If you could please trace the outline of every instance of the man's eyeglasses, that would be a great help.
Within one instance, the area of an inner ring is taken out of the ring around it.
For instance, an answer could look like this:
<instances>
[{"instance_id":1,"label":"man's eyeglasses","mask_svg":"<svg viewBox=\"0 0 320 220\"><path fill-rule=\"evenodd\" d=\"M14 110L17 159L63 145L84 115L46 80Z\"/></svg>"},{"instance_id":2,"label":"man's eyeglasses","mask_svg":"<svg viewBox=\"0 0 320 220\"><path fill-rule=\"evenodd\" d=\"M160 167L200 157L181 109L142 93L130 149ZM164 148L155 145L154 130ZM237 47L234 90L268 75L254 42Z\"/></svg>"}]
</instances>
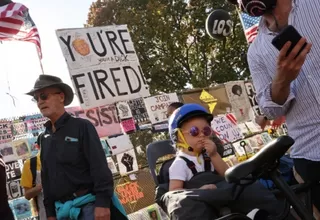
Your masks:
<instances>
[{"instance_id":1,"label":"man's eyeglasses","mask_svg":"<svg viewBox=\"0 0 320 220\"><path fill-rule=\"evenodd\" d=\"M192 127L191 127L188 133L189 134L194 137L198 136L201 132L204 136L208 136L207 137L212 135L212 128L209 126L204 127L201 131L198 127L194 126Z\"/></svg>"},{"instance_id":2,"label":"man's eyeglasses","mask_svg":"<svg viewBox=\"0 0 320 220\"><path fill-rule=\"evenodd\" d=\"M43 101L47 100L48 99L50 95L56 94L60 94L62 92L57 92L53 93L40 93L38 96L36 95L33 96L32 101L37 102L35 103L39 102L39 98L40 99Z\"/></svg>"}]
</instances>

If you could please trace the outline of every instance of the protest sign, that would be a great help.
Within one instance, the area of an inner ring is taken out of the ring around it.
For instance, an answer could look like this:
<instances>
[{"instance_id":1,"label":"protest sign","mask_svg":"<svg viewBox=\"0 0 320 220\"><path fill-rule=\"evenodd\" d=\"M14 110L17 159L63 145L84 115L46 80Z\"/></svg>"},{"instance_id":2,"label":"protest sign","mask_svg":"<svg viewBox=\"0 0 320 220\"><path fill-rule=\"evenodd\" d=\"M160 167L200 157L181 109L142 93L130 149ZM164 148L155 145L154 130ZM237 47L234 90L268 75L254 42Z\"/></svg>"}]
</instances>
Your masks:
<instances>
[{"instance_id":1,"label":"protest sign","mask_svg":"<svg viewBox=\"0 0 320 220\"><path fill-rule=\"evenodd\" d=\"M118 154L116 155L119 169L119 172L121 176L127 175L131 173L136 172L139 170L137 160L134 149L133 149L120 154Z\"/></svg>"},{"instance_id":2,"label":"protest sign","mask_svg":"<svg viewBox=\"0 0 320 220\"><path fill-rule=\"evenodd\" d=\"M1 121L0 124L0 143L4 143L12 141L12 136L11 125L11 121Z\"/></svg>"},{"instance_id":3,"label":"protest sign","mask_svg":"<svg viewBox=\"0 0 320 220\"><path fill-rule=\"evenodd\" d=\"M168 120L167 115L167 109L170 104L174 102L180 102L176 93L171 93L169 94L165 94L149 97L144 99L144 100L149 117L152 124L155 124L167 121Z\"/></svg>"},{"instance_id":4,"label":"protest sign","mask_svg":"<svg viewBox=\"0 0 320 220\"><path fill-rule=\"evenodd\" d=\"M140 97L146 97L150 95L148 86L145 79L129 33L126 25L111 26L87 28L56 30L59 43L68 66L74 87L80 102L82 109L88 109L108 104L112 104L119 101L124 101Z\"/></svg>"},{"instance_id":5,"label":"protest sign","mask_svg":"<svg viewBox=\"0 0 320 220\"><path fill-rule=\"evenodd\" d=\"M14 140L25 138L27 137L28 130L27 125L25 122L23 117L20 118L12 121L11 128L13 139Z\"/></svg>"},{"instance_id":6,"label":"protest sign","mask_svg":"<svg viewBox=\"0 0 320 220\"><path fill-rule=\"evenodd\" d=\"M259 108L256 98L256 92L252 82L245 82L246 93L247 93L250 103L250 105L251 105L254 112L256 116L258 115L262 115L261 109Z\"/></svg>"},{"instance_id":7,"label":"protest sign","mask_svg":"<svg viewBox=\"0 0 320 220\"><path fill-rule=\"evenodd\" d=\"M22 140L17 140L12 142L13 149L18 159L25 159L29 157L30 157L31 153L30 154L29 144L27 139L20 139Z\"/></svg>"},{"instance_id":8,"label":"protest sign","mask_svg":"<svg viewBox=\"0 0 320 220\"><path fill-rule=\"evenodd\" d=\"M230 102L232 107L232 111L237 119L239 123L245 122L250 120L250 116L251 106L249 100L249 99L245 90L244 81L233 81L231 82L227 82L225 85L226 91Z\"/></svg>"},{"instance_id":9,"label":"protest sign","mask_svg":"<svg viewBox=\"0 0 320 220\"><path fill-rule=\"evenodd\" d=\"M14 214L17 219L23 219L32 217L32 213L31 206L30 202L27 199L23 198L19 198L12 201L11 202L12 210Z\"/></svg>"},{"instance_id":10,"label":"protest sign","mask_svg":"<svg viewBox=\"0 0 320 220\"><path fill-rule=\"evenodd\" d=\"M107 162L108 166L112 173L113 174L119 173L118 172L117 168L112 158L111 157L107 157Z\"/></svg>"},{"instance_id":11,"label":"protest sign","mask_svg":"<svg viewBox=\"0 0 320 220\"><path fill-rule=\"evenodd\" d=\"M233 114L226 114L228 115L223 115L215 117L214 118L211 124L212 128L217 136L224 142L226 143L235 141L239 139L243 138L243 136L241 130L237 125L236 119L234 118Z\"/></svg>"},{"instance_id":12,"label":"protest sign","mask_svg":"<svg viewBox=\"0 0 320 220\"><path fill-rule=\"evenodd\" d=\"M147 111L143 98L139 98L137 99L129 100L128 103L132 113L132 115L134 119L136 124L138 124L141 129L141 126L146 124L150 124L150 120Z\"/></svg>"},{"instance_id":13,"label":"protest sign","mask_svg":"<svg viewBox=\"0 0 320 220\"><path fill-rule=\"evenodd\" d=\"M118 102L116 105L117 107L119 119L126 119L131 118L133 117L131 112L129 104L126 102Z\"/></svg>"},{"instance_id":14,"label":"protest sign","mask_svg":"<svg viewBox=\"0 0 320 220\"><path fill-rule=\"evenodd\" d=\"M112 155L116 155L124 152L128 150L133 149L134 146L132 144L130 139L128 135L121 135L119 136L107 139L108 144L110 147L112 154Z\"/></svg>"},{"instance_id":15,"label":"protest sign","mask_svg":"<svg viewBox=\"0 0 320 220\"><path fill-rule=\"evenodd\" d=\"M112 136L112 135L121 134L121 129L117 116L116 109L114 105L106 105L108 106L104 106L92 109L86 110L84 110L79 107L70 107L66 109L66 111L75 117L83 118L89 120L95 127L98 133L99 137Z\"/></svg>"},{"instance_id":16,"label":"protest sign","mask_svg":"<svg viewBox=\"0 0 320 220\"><path fill-rule=\"evenodd\" d=\"M17 160L17 156L15 154L13 150L12 143L13 142L6 142L8 143L4 143L0 144L0 152L3 157L4 161L7 162Z\"/></svg>"},{"instance_id":17,"label":"protest sign","mask_svg":"<svg viewBox=\"0 0 320 220\"><path fill-rule=\"evenodd\" d=\"M8 198L9 200L19 198L23 196L24 195L24 191L21 186L20 183L20 179L16 179L18 180L12 180L14 181L7 182L7 192Z\"/></svg>"},{"instance_id":18,"label":"protest sign","mask_svg":"<svg viewBox=\"0 0 320 220\"><path fill-rule=\"evenodd\" d=\"M11 181L13 180L20 179L21 177L21 172L23 165L21 160L17 161L14 161L6 163L6 171L7 181Z\"/></svg>"},{"instance_id":19,"label":"protest sign","mask_svg":"<svg viewBox=\"0 0 320 220\"><path fill-rule=\"evenodd\" d=\"M34 115L30 115L25 117L25 121L27 125L28 131L28 133L32 133L34 137L36 137L45 130L44 124L48 121L48 119L44 117L40 114L36 114Z\"/></svg>"}]
</instances>

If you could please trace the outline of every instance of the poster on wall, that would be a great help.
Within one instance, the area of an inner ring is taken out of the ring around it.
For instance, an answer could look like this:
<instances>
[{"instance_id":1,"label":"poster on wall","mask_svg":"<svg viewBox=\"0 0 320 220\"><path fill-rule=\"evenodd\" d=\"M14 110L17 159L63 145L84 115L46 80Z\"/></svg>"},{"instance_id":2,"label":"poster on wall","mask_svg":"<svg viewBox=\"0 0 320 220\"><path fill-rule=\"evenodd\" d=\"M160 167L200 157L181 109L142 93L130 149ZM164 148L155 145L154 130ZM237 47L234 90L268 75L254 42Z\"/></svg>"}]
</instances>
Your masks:
<instances>
[{"instance_id":1,"label":"poster on wall","mask_svg":"<svg viewBox=\"0 0 320 220\"><path fill-rule=\"evenodd\" d=\"M137 99L129 100L128 103L132 113L132 115L134 119L136 124L138 124L141 129L142 124L143 125L149 124L151 123L149 117L143 98L139 98Z\"/></svg>"},{"instance_id":2,"label":"poster on wall","mask_svg":"<svg viewBox=\"0 0 320 220\"><path fill-rule=\"evenodd\" d=\"M6 188L7 186L7 191L8 199L10 200L22 197L23 195L24 197L24 191L20 184L20 179L18 179L8 182L7 183Z\"/></svg>"},{"instance_id":3,"label":"poster on wall","mask_svg":"<svg viewBox=\"0 0 320 220\"><path fill-rule=\"evenodd\" d=\"M30 202L27 199L23 198L20 198L10 201L12 209L14 216L18 219L22 219L31 218L32 216L32 211Z\"/></svg>"},{"instance_id":4,"label":"poster on wall","mask_svg":"<svg viewBox=\"0 0 320 220\"><path fill-rule=\"evenodd\" d=\"M0 121L0 144L3 143L11 142L12 140L11 122L12 121Z\"/></svg>"},{"instance_id":5,"label":"poster on wall","mask_svg":"<svg viewBox=\"0 0 320 220\"><path fill-rule=\"evenodd\" d=\"M3 157L3 160L6 162L17 160L17 156L15 154L13 149L12 142L6 142L8 143L4 143L0 144L0 152Z\"/></svg>"},{"instance_id":6,"label":"poster on wall","mask_svg":"<svg viewBox=\"0 0 320 220\"><path fill-rule=\"evenodd\" d=\"M133 149L134 146L132 144L129 136L127 135L121 135L116 137L110 138L107 140L108 144L110 147L112 154L112 155L116 155L122 153L131 149Z\"/></svg>"},{"instance_id":7,"label":"poster on wall","mask_svg":"<svg viewBox=\"0 0 320 220\"><path fill-rule=\"evenodd\" d=\"M12 142L13 149L18 159L25 159L31 156L28 143L28 141L27 139L23 139L21 140L17 140Z\"/></svg>"},{"instance_id":8,"label":"poster on wall","mask_svg":"<svg viewBox=\"0 0 320 220\"><path fill-rule=\"evenodd\" d=\"M137 98L150 96L149 87L144 76L128 30L126 25L113 25L109 26L88 28L77 28L58 30L56 32L61 49L67 63L70 75L71 76L74 90L77 94L80 104L83 109L88 109L96 107Z\"/></svg>"},{"instance_id":9,"label":"poster on wall","mask_svg":"<svg viewBox=\"0 0 320 220\"><path fill-rule=\"evenodd\" d=\"M245 82L246 93L247 93L250 103L251 106L256 116L261 115L262 115L261 109L259 107L258 103L256 99L256 91L254 87L252 82Z\"/></svg>"},{"instance_id":10,"label":"poster on wall","mask_svg":"<svg viewBox=\"0 0 320 220\"><path fill-rule=\"evenodd\" d=\"M95 127L98 133L99 137L112 136L112 135L121 134L121 129L117 116L116 109L115 105L106 105L108 106L104 106L96 108L85 110L81 109L81 107L72 107L66 108L66 111L75 117L79 118L83 118L89 120Z\"/></svg>"},{"instance_id":11,"label":"poster on wall","mask_svg":"<svg viewBox=\"0 0 320 220\"><path fill-rule=\"evenodd\" d=\"M243 135L241 130L237 125L237 121L234 115L230 113L231 114L217 116L212 120L211 125L212 128L216 135L225 143L232 142L243 138Z\"/></svg>"},{"instance_id":12,"label":"poster on wall","mask_svg":"<svg viewBox=\"0 0 320 220\"><path fill-rule=\"evenodd\" d=\"M106 156L107 157L111 155L111 150L107 142L107 139L109 138L105 137L101 139L100 139L102 146Z\"/></svg>"},{"instance_id":13,"label":"poster on wall","mask_svg":"<svg viewBox=\"0 0 320 220\"><path fill-rule=\"evenodd\" d=\"M107 157L107 162L108 166L112 173L113 174L119 173L118 172L117 168L115 164L115 163L111 157Z\"/></svg>"},{"instance_id":14,"label":"poster on wall","mask_svg":"<svg viewBox=\"0 0 320 220\"><path fill-rule=\"evenodd\" d=\"M119 119L123 120L124 119L128 119L133 117L132 114L129 104L126 102L118 102L116 105L118 112Z\"/></svg>"},{"instance_id":15,"label":"poster on wall","mask_svg":"<svg viewBox=\"0 0 320 220\"><path fill-rule=\"evenodd\" d=\"M30 115L25 117L25 121L27 125L28 130L28 134L29 133L33 134L34 137L36 137L45 130L44 124L48 121L48 119L44 117L40 114L36 114L34 115Z\"/></svg>"},{"instance_id":16,"label":"poster on wall","mask_svg":"<svg viewBox=\"0 0 320 220\"><path fill-rule=\"evenodd\" d=\"M226 83L225 86L228 97L232 107L232 111L237 119L239 124L240 123L245 122L250 120L249 114L250 116L251 107L248 96L247 95L244 83L244 81L232 81Z\"/></svg>"},{"instance_id":17,"label":"poster on wall","mask_svg":"<svg viewBox=\"0 0 320 220\"><path fill-rule=\"evenodd\" d=\"M130 150L120 154L117 154L117 159L119 170L120 175L122 176L127 175L131 173L139 171L138 170L138 165L137 160L134 149L133 149L131 150Z\"/></svg>"},{"instance_id":18,"label":"poster on wall","mask_svg":"<svg viewBox=\"0 0 320 220\"><path fill-rule=\"evenodd\" d=\"M14 140L20 139L27 138L28 130L27 124L22 116L21 118L13 120L11 126L11 128L13 139Z\"/></svg>"},{"instance_id":19,"label":"poster on wall","mask_svg":"<svg viewBox=\"0 0 320 220\"><path fill-rule=\"evenodd\" d=\"M149 97L144 99L145 104L150 120L152 124L155 124L167 121L168 120L167 115L167 109L170 104L174 102L180 102L176 93L171 93L169 94L165 94Z\"/></svg>"},{"instance_id":20,"label":"poster on wall","mask_svg":"<svg viewBox=\"0 0 320 220\"><path fill-rule=\"evenodd\" d=\"M9 182L13 180L16 180L21 178L21 172L23 165L21 160L17 161L14 161L6 163L6 171L7 181Z\"/></svg>"}]
</instances>

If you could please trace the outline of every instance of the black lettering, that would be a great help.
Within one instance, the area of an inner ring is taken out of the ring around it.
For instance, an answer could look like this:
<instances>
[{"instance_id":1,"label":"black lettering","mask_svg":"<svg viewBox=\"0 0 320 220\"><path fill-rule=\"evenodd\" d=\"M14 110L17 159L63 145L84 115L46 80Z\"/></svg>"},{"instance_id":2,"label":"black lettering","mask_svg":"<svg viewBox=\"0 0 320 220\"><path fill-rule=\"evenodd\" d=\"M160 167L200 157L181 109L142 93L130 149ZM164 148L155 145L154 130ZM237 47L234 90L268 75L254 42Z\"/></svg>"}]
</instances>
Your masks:
<instances>
[{"instance_id":1,"label":"black lettering","mask_svg":"<svg viewBox=\"0 0 320 220\"><path fill-rule=\"evenodd\" d=\"M95 112L93 109L89 109L91 110L86 111L86 114L87 118L92 120L93 121L92 123L96 128L99 124L99 121L92 115L96 113Z\"/></svg>"},{"instance_id":2,"label":"black lettering","mask_svg":"<svg viewBox=\"0 0 320 220\"><path fill-rule=\"evenodd\" d=\"M108 114L109 110L108 108L104 107L100 109L101 115L103 117L108 120L103 120L101 121L105 124L112 124L113 121L111 116Z\"/></svg>"},{"instance_id":3,"label":"black lettering","mask_svg":"<svg viewBox=\"0 0 320 220\"><path fill-rule=\"evenodd\" d=\"M122 44L126 54L133 54L136 52L132 50L131 51L127 49L127 47L125 43L128 42L130 42L130 40L126 39L123 38L122 33L127 33L129 32L125 29L123 30L118 30L118 33L120 37Z\"/></svg>"},{"instance_id":4,"label":"black lettering","mask_svg":"<svg viewBox=\"0 0 320 220\"><path fill-rule=\"evenodd\" d=\"M102 99L106 98L105 97L104 93L102 89L102 88L101 84L102 85L106 88L112 97L115 97L115 95L112 91L108 86L106 83L106 81L108 77L107 72L101 69L99 70L94 70L93 72L95 76L95 79L98 85L101 95ZM100 73L104 74L104 77L103 78L99 78L98 73Z\"/></svg>"},{"instance_id":5,"label":"black lettering","mask_svg":"<svg viewBox=\"0 0 320 220\"><path fill-rule=\"evenodd\" d=\"M89 79L93 89L93 91L95 95L96 100L99 100L99 96L96 88L91 74L92 73L88 72Z\"/></svg>"},{"instance_id":6,"label":"black lettering","mask_svg":"<svg viewBox=\"0 0 320 220\"><path fill-rule=\"evenodd\" d=\"M80 91L80 88L84 88L85 86L85 84L79 84L78 80L77 79L77 78L82 77L86 76L84 75L86 74L80 74L76 75L73 75L72 77L74 81L77 93L81 104L83 104L84 103L83 98Z\"/></svg>"},{"instance_id":7,"label":"black lettering","mask_svg":"<svg viewBox=\"0 0 320 220\"><path fill-rule=\"evenodd\" d=\"M100 115L100 109L98 108L96 108L96 113L98 117L100 127L101 126L103 126L102 121Z\"/></svg>"},{"instance_id":8,"label":"black lettering","mask_svg":"<svg viewBox=\"0 0 320 220\"><path fill-rule=\"evenodd\" d=\"M112 76L117 92L118 96L123 96L129 94L126 92L121 93L118 85L119 84L117 83L122 81L118 78L116 78L114 73L115 71L119 71L120 69L120 67L116 67L118 68L110 68L110 73L111 71Z\"/></svg>"},{"instance_id":9,"label":"black lettering","mask_svg":"<svg viewBox=\"0 0 320 220\"><path fill-rule=\"evenodd\" d=\"M130 91L131 95L132 94L139 92L141 89L141 82L139 77L136 71L130 66L124 66L123 68L125 75ZM130 77L131 79L133 78L128 76L128 72L127 70L131 69L135 75L139 83L139 86L135 89L133 89L130 81Z\"/></svg>"},{"instance_id":10,"label":"black lettering","mask_svg":"<svg viewBox=\"0 0 320 220\"><path fill-rule=\"evenodd\" d=\"M107 53L106 47L102 40L101 36L99 32L96 32L96 33L98 37L103 50L104 51L100 52L97 51L95 46L89 33L87 33L87 36L90 42L91 46L93 50L97 55L101 57L105 57Z\"/></svg>"},{"instance_id":11,"label":"black lettering","mask_svg":"<svg viewBox=\"0 0 320 220\"><path fill-rule=\"evenodd\" d=\"M115 46L118 50L121 53L119 54L124 54L116 43L117 42L115 42L117 38L116 34L112 31L106 31L105 33L108 39L109 43L114 55L116 55L116 53L114 47ZM112 37L108 35L111 34L112 36Z\"/></svg>"},{"instance_id":12,"label":"black lettering","mask_svg":"<svg viewBox=\"0 0 320 220\"><path fill-rule=\"evenodd\" d=\"M140 66L138 66L140 75L142 79L144 84L147 85L146 81L143 74L142 70Z\"/></svg>"},{"instance_id":13,"label":"black lettering","mask_svg":"<svg viewBox=\"0 0 320 220\"><path fill-rule=\"evenodd\" d=\"M75 58L71 48L70 42L71 44L71 36L68 36L67 40L66 40L62 37L61 36L59 37L62 42L67 46L69 53L73 62L75 61Z\"/></svg>"}]
</instances>

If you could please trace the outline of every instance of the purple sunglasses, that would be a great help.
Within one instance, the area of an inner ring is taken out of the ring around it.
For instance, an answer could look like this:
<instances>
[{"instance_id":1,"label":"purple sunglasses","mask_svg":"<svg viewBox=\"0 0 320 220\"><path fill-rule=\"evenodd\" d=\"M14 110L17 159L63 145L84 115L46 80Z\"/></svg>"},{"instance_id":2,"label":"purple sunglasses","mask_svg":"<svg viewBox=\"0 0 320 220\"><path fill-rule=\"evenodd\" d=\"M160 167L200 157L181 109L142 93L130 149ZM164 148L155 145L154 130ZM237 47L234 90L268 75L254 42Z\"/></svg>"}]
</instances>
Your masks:
<instances>
[{"instance_id":1,"label":"purple sunglasses","mask_svg":"<svg viewBox=\"0 0 320 220\"><path fill-rule=\"evenodd\" d=\"M192 127L191 127L188 133L192 136L195 137L199 135L201 134L199 133L203 133L204 136L208 136L212 135L212 128L209 126L205 126L201 131L198 127L194 126Z\"/></svg>"}]
</instances>

